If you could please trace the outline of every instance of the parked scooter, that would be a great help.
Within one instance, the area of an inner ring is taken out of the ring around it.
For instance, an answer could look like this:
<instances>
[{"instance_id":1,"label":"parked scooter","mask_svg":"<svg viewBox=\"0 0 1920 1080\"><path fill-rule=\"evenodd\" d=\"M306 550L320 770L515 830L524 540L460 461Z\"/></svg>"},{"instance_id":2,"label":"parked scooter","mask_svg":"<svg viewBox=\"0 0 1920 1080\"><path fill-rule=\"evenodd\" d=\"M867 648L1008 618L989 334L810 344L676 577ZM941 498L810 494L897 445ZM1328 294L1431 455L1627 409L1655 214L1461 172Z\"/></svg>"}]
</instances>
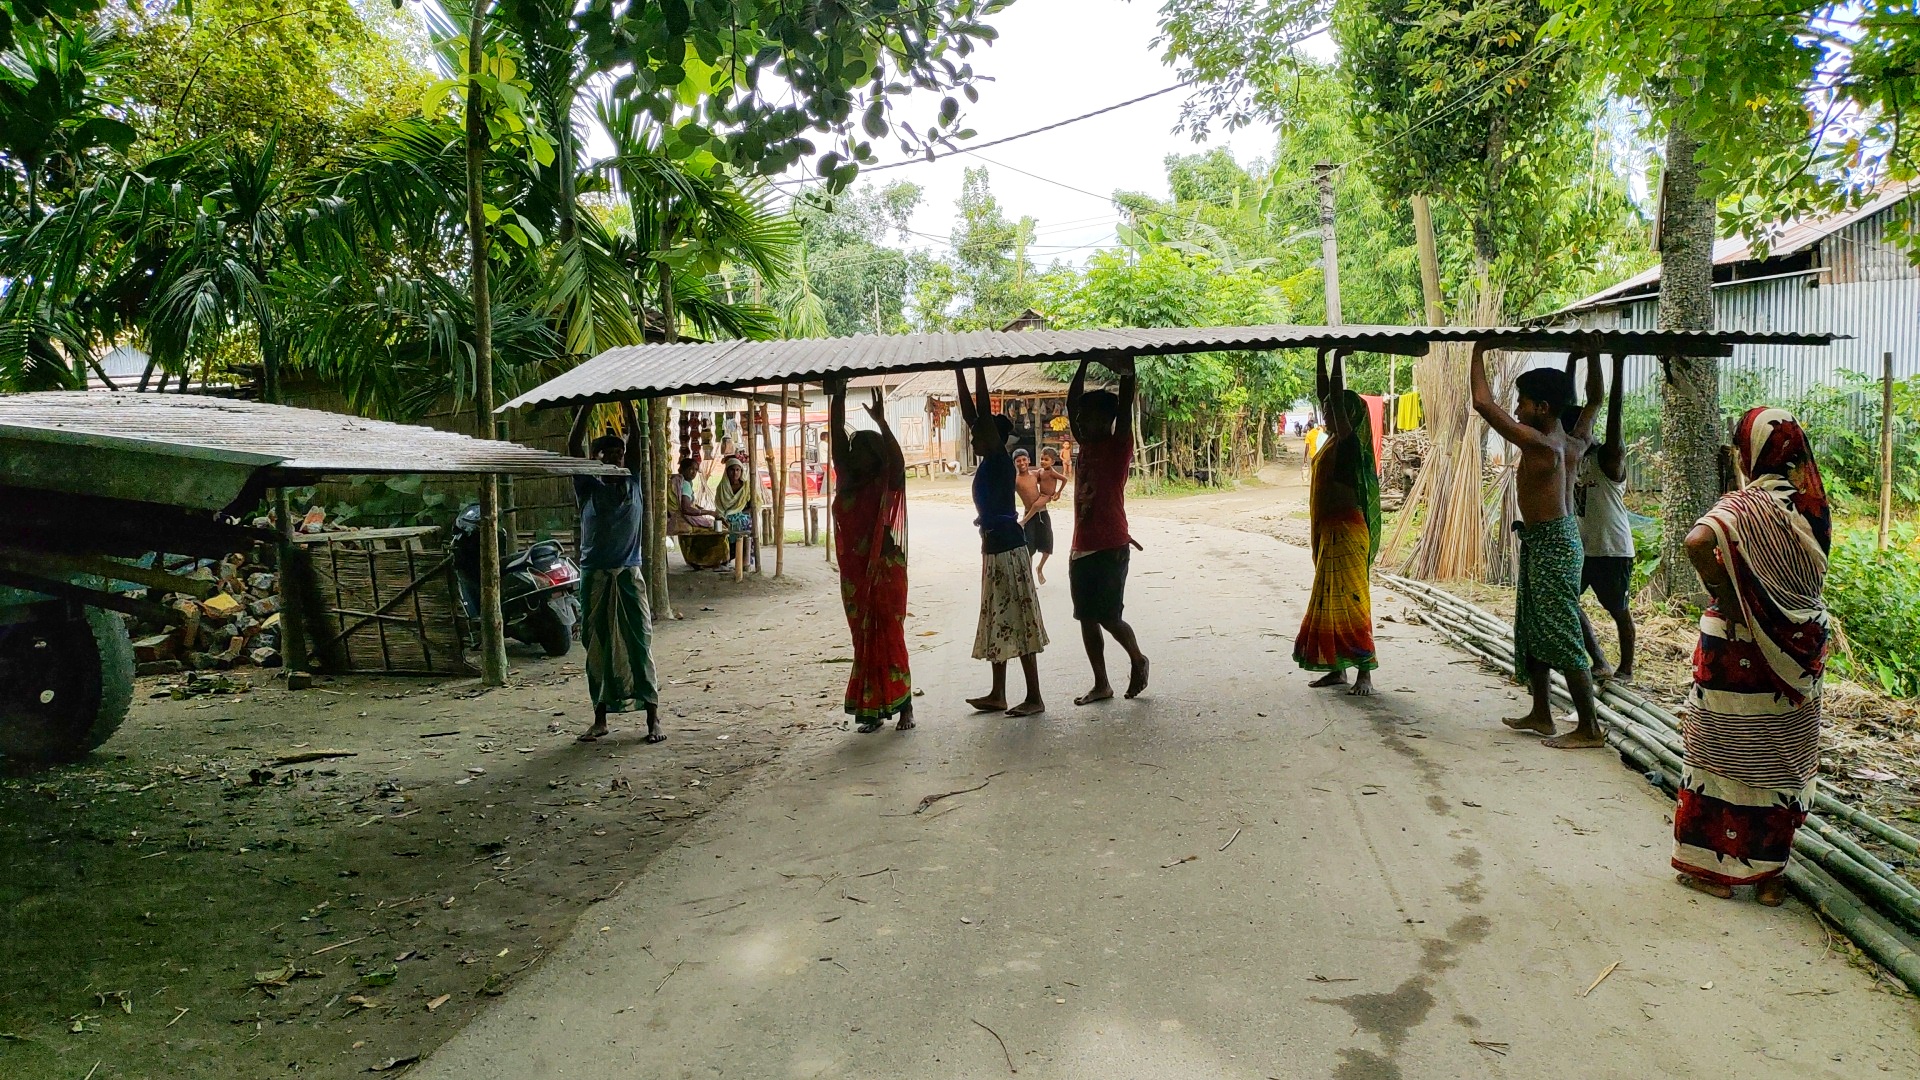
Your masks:
<instances>
[{"instance_id":1,"label":"parked scooter","mask_svg":"<svg viewBox=\"0 0 1920 1080\"><path fill-rule=\"evenodd\" d=\"M582 573L557 541L539 541L523 552L507 555L508 543L502 529L501 604L505 631L516 640L541 646L550 657L565 656L570 650L581 610L577 592ZM481 508L475 503L464 508L453 523L452 534L455 567L465 611L471 624L478 619Z\"/></svg>"}]
</instances>

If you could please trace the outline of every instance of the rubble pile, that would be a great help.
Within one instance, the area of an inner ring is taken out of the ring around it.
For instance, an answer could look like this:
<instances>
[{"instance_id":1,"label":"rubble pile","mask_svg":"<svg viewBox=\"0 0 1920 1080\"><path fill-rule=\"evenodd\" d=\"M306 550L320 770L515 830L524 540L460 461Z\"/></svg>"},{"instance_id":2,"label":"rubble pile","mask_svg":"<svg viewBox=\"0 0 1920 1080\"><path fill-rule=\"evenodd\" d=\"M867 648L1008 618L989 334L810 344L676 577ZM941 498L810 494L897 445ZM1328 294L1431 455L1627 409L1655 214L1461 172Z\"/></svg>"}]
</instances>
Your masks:
<instances>
[{"instance_id":1,"label":"rubble pile","mask_svg":"<svg viewBox=\"0 0 1920 1080\"><path fill-rule=\"evenodd\" d=\"M167 674L190 670L225 670L242 664L269 668L281 666L279 576L244 553L233 553L217 562L204 561L182 575L190 579L215 583L219 590L203 601L183 592L150 598L184 616L178 625L155 624L137 620L132 628L137 673L143 675Z\"/></svg>"}]
</instances>

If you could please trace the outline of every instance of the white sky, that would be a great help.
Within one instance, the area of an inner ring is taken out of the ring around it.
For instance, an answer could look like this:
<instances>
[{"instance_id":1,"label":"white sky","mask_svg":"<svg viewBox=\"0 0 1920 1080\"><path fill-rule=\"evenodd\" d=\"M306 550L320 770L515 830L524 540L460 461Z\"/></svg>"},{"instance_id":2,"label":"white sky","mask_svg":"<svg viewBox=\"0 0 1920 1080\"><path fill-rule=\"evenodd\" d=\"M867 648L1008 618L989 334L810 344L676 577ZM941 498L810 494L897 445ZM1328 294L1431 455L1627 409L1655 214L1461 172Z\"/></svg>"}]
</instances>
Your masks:
<instances>
[{"instance_id":1,"label":"white sky","mask_svg":"<svg viewBox=\"0 0 1920 1080\"><path fill-rule=\"evenodd\" d=\"M1272 129L1257 125L1202 145L1172 131L1188 91L1181 90L1098 117L991 149L864 175L856 183L908 180L924 188L923 201L911 224L917 234L908 246L946 251L965 168L983 165L989 169L992 190L1008 217L1034 216L1040 224L1029 256L1042 268L1057 258L1080 264L1097 248L1116 243L1111 193L1124 189L1166 198L1164 157L1225 144L1241 162L1272 155ZM1159 4L1153 0L1021 0L992 20L1000 38L972 59L976 72L990 80L979 84L980 100L963 114L963 125L976 130L975 143L990 141L1102 108L1173 84L1178 78L1153 47ZM937 98L922 104L917 95L898 114L916 125L934 116ZM874 144L882 163L900 159L897 142L890 137ZM1316 52L1332 48L1324 35L1309 42ZM796 169L790 176L810 175L810 169Z\"/></svg>"}]
</instances>

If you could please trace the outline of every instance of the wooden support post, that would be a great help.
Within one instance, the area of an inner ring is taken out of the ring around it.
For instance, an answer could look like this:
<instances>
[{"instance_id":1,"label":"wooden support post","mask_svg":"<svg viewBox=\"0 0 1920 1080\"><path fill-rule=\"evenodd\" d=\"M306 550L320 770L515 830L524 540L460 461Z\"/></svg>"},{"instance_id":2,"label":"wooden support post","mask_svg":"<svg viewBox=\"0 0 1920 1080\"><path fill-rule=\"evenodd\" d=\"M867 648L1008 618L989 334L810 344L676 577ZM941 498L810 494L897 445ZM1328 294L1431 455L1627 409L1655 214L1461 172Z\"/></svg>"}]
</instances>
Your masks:
<instances>
[{"instance_id":1,"label":"wooden support post","mask_svg":"<svg viewBox=\"0 0 1920 1080\"><path fill-rule=\"evenodd\" d=\"M1419 268L1427 324L1432 327L1445 325L1444 305L1441 291L1435 238L1428 198L1424 195L1412 195L1409 200L1411 206L1416 238L1417 259Z\"/></svg>"},{"instance_id":2,"label":"wooden support post","mask_svg":"<svg viewBox=\"0 0 1920 1080\"><path fill-rule=\"evenodd\" d=\"M833 453L833 439L831 435L822 444L823 486L823 501L825 505L825 530L823 546L827 563L831 566L835 560L833 499L834 495L834 477L835 467Z\"/></svg>"},{"instance_id":3,"label":"wooden support post","mask_svg":"<svg viewBox=\"0 0 1920 1080\"><path fill-rule=\"evenodd\" d=\"M802 392L800 444L798 450L802 507L802 521L803 543L807 546L812 546L816 539L813 532L812 505L809 482L808 451L809 446L804 388L803 383Z\"/></svg>"},{"instance_id":4,"label":"wooden support post","mask_svg":"<svg viewBox=\"0 0 1920 1080\"><path fill-rule=\"evenodd\" d=\"M764 460L767 464L770 477L769 490L769 506L763 509L770 511L774 490L772 476L774 470L770 423L766 406L755 404L753 408L755 427L761 439ZM754 525L760 544L764 546L772 537L764 535L768 530L763 527L761 515L762 509L757 502L757 471L753 480L756 501ZM756 573L764 573L763 563L756 559Z\"/></svg>"},{"instance_id":5,"label":"wooden support post","mask_svg":"<svg viewBox=\"0 0 1920 1080\"><path fill-rule=\"evenodd\" d=\"M277 578L280 601L282 665L290 680L306 672L308 660L306 638L308 612L305 592L294 585L296 578L293 564L299 557L292 540L295 528L291 518L291 501L285 488L276 488L274 494L278 539Z\"/></svg>"},{"instance_id":6,"label":"wooden support post","mask_svg":"<svg viewBox=\"0 0 1920 1080\"><path fill-rule=\"evenodd\" d=\"M788 405L788 385L783 383L780 389L780 436L778 446L778 475L773 478L775 511L774 516L776 562L774 575L777 579L783 575L786 495Z\"/></svg>"},{"instance_id":7,"label":"wooden support post","mask_svg":"<svg viewBox=\"0 0 1920 1080\"><path fill-rule=\"evenodd\" d=\"M1343 322L1341 304L1335 220L1335 194L1333 178L1338 166L1330 162L1319 162L1313 166L1313 174L1319 189L1319 223L1322 246L1322 262L1327 325L1339 325Z\"/></svg>"},{"instance_id":8,"label":"wooden support post","mask_svg":"<svg viewBox=\"0 0 1920 1080\"><path fill-rule=\"evenodd\" d=\"M1880 445L1880 498L1877 549L1883 551L1887 548L1892 521L1894 466L1893 398L1894 394L1893 355L1890 351L1883 353L1882 406L1882 427Z\"/></svg>"}]
</instances>

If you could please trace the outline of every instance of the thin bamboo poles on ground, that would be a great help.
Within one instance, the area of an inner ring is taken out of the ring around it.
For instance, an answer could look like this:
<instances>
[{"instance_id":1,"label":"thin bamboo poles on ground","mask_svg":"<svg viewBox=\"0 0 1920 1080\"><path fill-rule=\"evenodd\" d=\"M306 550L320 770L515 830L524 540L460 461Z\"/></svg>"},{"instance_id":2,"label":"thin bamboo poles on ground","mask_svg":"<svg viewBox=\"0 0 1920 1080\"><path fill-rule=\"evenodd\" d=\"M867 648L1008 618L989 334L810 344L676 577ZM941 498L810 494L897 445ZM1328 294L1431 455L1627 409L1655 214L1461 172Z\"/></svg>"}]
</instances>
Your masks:
<instances>
[{"instance_id":1,"label":"thin bamboo poles on ground","mask_svg":"<svg viewBox=\"0 0 1920 1080\"><path fill-rule=\"evenodd\" d=\"M1793 848L1797 861L1790 861L1785 876L1798 893L1844 931L1861 948L1915 991L1920 993L1920 952L1914 948L1912 935L1920 932L1920 889L1821 816L1809 815L1806 827L1795 834ZM1678 719L1626 687L1610 684L1597 697L1596 706L1608 744L1674 790L1680 785L1684 751ZM1511 629L1484 611L1443 591L1406 578L1383 574L1384 581L1427 608L1425 621L1458 647L1505 671L1512 670ZM1920 847L1920 840L1862 811L1839 802L1822 784L1815 798L1815 809L1909 853ZM1564 682L1554 675L1554 697L1561 705L1571 705ZM1859 902L1864 897L1878 912Z\"/></svg>"}]
</instances>

